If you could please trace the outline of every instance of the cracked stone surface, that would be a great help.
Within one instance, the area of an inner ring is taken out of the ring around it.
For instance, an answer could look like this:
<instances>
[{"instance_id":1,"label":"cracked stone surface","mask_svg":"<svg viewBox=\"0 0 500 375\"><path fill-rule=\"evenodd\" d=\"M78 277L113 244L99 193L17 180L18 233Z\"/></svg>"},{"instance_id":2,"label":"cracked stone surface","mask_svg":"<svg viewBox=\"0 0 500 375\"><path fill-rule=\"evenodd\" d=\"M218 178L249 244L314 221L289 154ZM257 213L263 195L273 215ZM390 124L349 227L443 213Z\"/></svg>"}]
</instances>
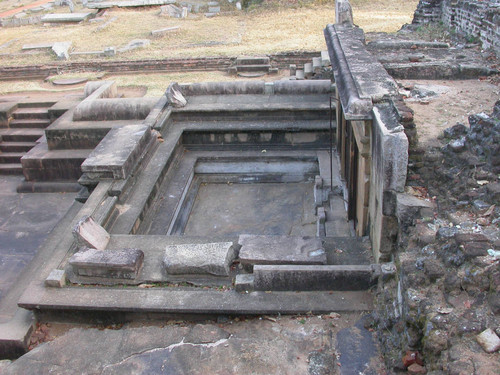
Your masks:
<instances>
[{"instance_id":1,"label":"cracked stone surface","mask_svg":"<svg viewBox=\"0 0 500 375\"><path fill-rule=\"evenodd\" d=\"M76 328L62 329L54 323L40 327L52 341L41 344L30 352L3 368L2 374L53 373L62 374L98 374L105 375L131 373L136 374L302 374L349 374L343 370L341 345L337 343L340 330L351 329L365 330L360 323L360 313L332 314L319 316L281 316L230 319L219 316L219 322L189 323L181 321L169 321L162 325L127 325L117 329ZM355 338L357 351L346 356L351 362L360 361L358 368L371 367L376 374L383 370L371 331L366 330Z\"/></svg>"}]
</instances>

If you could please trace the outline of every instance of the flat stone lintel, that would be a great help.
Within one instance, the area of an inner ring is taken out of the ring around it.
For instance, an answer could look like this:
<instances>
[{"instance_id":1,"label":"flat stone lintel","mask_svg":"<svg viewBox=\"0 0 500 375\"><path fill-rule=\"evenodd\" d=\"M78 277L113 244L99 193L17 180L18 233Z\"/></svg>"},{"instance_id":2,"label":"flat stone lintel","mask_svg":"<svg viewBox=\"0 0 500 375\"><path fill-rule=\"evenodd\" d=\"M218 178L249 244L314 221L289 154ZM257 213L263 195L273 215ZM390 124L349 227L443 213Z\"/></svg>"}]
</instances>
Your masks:
<instances>
[{"instance_id":1,"label":"flat stone lintel","mask_svg":"<svg viewBox=\"0 0 500 375\"><path fill-rule=\"evenodd\" d=\"M72 267L74 272L79 276L102 277L128 279L132 279L136 278L143 262L144 254L141 250L135 249L105 250L100 250L88 248L83 248L76 253L70 258L69 263Z\"/></svg>"}]
</instances>

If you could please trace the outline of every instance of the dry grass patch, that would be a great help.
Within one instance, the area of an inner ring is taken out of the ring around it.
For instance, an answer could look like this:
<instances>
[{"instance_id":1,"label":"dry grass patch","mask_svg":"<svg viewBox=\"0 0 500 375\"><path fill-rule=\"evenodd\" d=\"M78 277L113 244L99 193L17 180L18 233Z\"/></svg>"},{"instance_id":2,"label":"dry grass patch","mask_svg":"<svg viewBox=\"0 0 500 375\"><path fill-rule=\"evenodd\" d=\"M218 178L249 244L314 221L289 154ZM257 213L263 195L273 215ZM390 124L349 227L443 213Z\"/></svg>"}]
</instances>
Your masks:
<instances>
[{"instance_id":1,"label":"dry grass patch","mask_svg":"<svg viewBox=\"0 0 500 375\"><path fill-rule=\"evenodd\" d=\"M137 59L202 56L236 56L242 54L259 54L298 50L321 50L325 48L323 29L325 25L334 21L334 5L332 0L322 5L307 4L300 6L289 2L284 6L277 5L276 1L246 12L228 12L214 18L206 18L201 15L194 15L187 19L174 19L159 16L159 8L150 8L139 10L108 10L106 18L118 18L99 32L102 23L86 23L54 26L33 25L24 27L3 29L0 35L0 45L14 39L18 39L8 47L1 50L0 62L4 65L21 65L46 63L55 61L55 57L50 52L34 54L20 53L23 44L72 40L75 52L101 50L109 46L121 47L134 39L151 39L151 46L118 55L108 59L133 60ZM378 31L395 32L405 23L410 22L418 0L352 0L355 22L366 31ZM173 26L181 26L178 31L157 39L150 37L150 31ZM80 61L102 59L95 56L74 56L71 61Z\"/></svg>"},{"instance_id":2,"label":"dry grass patch","mask_svg":"<svg viewBox=\"0 0 500 375\"><path fill-rule=\"evenodd\" d=\"M56 79L85 78L92 80L99 79L114 80L118 86L126 89L143 88L146 92L145 96L156 97L163 95L166 89L171 82L189 83L192 82L213 82L243 80L249 80L247 78L231 76L224 72L214 71L208 72L164 73L137 74L117 75L107 75L103 78L101 74L93 73L71 73L50 77L49 82L38 80L0 81L0 95L28 92L62 92L80 90L85 84L70 86L60 86L52 85L50 82ZM279 75L267 75L258 79L271 81L281 79L285 74Z\"/></svg>"}]
</instances>

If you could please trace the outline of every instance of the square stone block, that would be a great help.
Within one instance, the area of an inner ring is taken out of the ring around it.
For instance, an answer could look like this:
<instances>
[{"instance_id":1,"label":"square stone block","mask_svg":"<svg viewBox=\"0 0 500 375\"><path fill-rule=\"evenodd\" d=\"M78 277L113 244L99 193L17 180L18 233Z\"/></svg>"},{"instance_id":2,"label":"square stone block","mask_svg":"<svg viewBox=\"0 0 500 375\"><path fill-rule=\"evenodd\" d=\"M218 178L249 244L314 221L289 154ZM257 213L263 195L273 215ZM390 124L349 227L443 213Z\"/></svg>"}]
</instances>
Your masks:
<instances>
[{"instance_id":1,"label":"square stone block","mask_svg":"<svg viewBox=\"0 0 500 375\"><path fill-rule=\"evenodd\" d=\"M231 265L235 257L235 253L231 242L223 242L219 243L185 244L167 246L163 260L166 272L172 275L187 275L200 274L205 275L207 274L219 276L228 276Z\"/></svg>"},{"instance_id":2,"label":"square stone block","mask_svg":"<svg viewBox=\"0 0 500 375\"><path fill-rule=\"evenodd\" d=\"M64 286L66 282L66 274L64 270L57 269L53 269L49 275L45 280L45 286L50 287L56 287L60 288Z\"/></svg>"},{"instance_id":3,"label":"square stone block","mask_svg":"<svg viewBox=\"0 0 500 375\"><path fill-rule=\"evenodd\" d=\"M74 272L79 276L98 277L125 279L132 279L136 278L143 262L144 254L141 250L135 249L105 250L100 250L88 248L83 248L76 253L70 258L69 263L72 267Z\"/></svg>"}]
</instances>

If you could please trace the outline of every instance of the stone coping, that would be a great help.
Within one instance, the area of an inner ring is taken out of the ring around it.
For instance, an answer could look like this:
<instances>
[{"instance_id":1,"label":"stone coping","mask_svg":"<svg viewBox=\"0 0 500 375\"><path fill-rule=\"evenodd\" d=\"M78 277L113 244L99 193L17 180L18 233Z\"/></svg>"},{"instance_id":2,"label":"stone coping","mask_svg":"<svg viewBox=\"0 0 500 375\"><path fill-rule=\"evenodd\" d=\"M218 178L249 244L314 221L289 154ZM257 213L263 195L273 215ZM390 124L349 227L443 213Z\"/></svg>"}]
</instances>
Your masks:
<instances>
[{"instance_id":1,"label":"stone coping","mask_svg":"<svg viewBox=\"0 0 500 375\"><path fill-rule=\"evenodd\" d=\"M364 291L338 292L334 291L316 292L255 292L242 294L235 291L202 290L198 289L190 291L182 288L154 288L144 289L135 287L123 288L97 288L93 287L81 288L46 288L34 281L27 289L19 301L19 306L26 309L51 310L93 310L93 311L158 313L171 314L181 313L202 314L227 314L231 315L250 314L295 314L312 312L316 314L323 313L349 311L371 311L373 306L371 293Z\"/></svg>"},{"instance_id":2,"label":"stone coping","mask_svg":"<svg viewBox=\"0 0 500 375\"><path fill-rule=\"evenodd\" d=\"M387 99L398 94L396 83L374 56L368 52L364 43L364 34L361 28L351 26L330 24L325 28L324 32L332 65L335 80L346 119L348 120L371 119L371 112L373 104Z\"/></svg>"}]
</instances>

